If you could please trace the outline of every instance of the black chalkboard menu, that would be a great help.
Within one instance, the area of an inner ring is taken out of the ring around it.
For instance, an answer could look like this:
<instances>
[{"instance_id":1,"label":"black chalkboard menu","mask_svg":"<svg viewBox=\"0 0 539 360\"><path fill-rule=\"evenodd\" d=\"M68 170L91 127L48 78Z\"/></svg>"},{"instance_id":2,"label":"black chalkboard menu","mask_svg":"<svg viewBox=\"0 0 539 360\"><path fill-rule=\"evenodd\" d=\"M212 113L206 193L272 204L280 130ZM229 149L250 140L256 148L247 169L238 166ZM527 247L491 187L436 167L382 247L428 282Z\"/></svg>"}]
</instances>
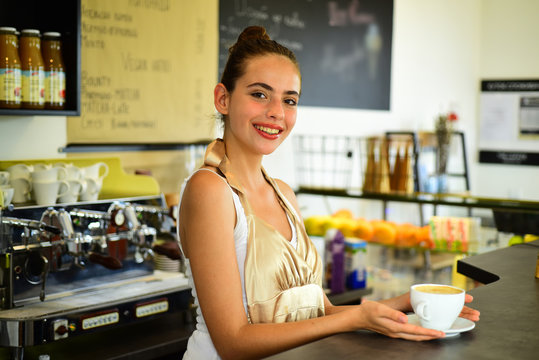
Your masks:
<instances>
[{"instance_id":1,"label":"black chalkboard menu","mask_svg":"<svg viewBox=\"0 0 539 360\"><path fill-rule=\"evenodd\" d=\"M295 51L302 73L302 94L300 105L381 110L389 110L390 98L393 0L219 0L219 77L224 67L228 53L228 48L236 41L238 36L245 27L252 25L264 26L271 38Z\"/></svg>"}]
</instances>

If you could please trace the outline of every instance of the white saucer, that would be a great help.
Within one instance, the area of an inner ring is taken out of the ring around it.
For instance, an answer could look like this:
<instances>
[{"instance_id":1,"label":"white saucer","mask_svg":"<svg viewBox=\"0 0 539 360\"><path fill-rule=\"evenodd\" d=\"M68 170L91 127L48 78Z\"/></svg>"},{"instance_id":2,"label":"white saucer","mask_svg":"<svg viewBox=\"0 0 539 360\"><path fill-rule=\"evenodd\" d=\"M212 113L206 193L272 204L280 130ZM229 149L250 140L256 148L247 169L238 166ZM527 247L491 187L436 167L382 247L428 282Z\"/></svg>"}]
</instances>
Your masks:
<instances>
[{"instance_id":1,"label":"white saucer","mask_svg":"<svg viewBox=\"0 0 539 360\"><path fill-rule=\"evenodd\" d=\"M462 332L465 332L471 330L476 326L474 322L464 318L458 317L453 324L450 329L444 331L447 337L455 336ZM408 314L408 323L415 325L421 326L419 318L416 314Z\"/></svg>"}]
</instances>

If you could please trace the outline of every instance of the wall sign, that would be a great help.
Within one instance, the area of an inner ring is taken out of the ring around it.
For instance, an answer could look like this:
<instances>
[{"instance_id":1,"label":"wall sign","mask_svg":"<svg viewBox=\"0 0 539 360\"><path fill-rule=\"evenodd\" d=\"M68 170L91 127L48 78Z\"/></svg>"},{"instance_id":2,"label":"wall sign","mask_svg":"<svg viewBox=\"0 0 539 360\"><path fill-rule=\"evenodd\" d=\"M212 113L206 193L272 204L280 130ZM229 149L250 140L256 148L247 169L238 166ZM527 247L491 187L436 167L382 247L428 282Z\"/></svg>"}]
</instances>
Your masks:
<instances>
[{"instance_id":1,"label":"wall sign","mask_svg":"<svg viewBox=\"0 0 539 360\"><path fill-rule=\"evenodd\" d=\"M481 82L480 112L479 163L493 163L519 165L539 165L539 154L537 150L539 146L539 80L486 80Z\"/></svg>"},{"instance_id":2,"label":"wall sign","mask_svg":"<svg viewBox=\"0 0 539 360\"><path fill-rule=\"evenodd\" d=\"M244 28L250 25L260 25L265 27L272 38L294 51L302 70L302 92L300 105L366 109L389 110L390 102L391 58L393 21L393 0L338 0L333 1L291 0L221 0L219 8L219 76L224 67L230 47Z\"/></svg>"}]
</instances>

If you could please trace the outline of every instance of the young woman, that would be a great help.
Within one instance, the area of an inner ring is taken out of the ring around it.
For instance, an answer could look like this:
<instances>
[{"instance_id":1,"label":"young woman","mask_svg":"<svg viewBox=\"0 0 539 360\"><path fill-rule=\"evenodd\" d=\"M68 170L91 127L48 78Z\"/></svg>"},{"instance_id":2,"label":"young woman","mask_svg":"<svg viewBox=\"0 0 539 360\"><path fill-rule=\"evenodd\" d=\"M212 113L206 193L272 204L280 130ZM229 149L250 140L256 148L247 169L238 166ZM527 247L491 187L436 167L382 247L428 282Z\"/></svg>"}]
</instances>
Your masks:
<instances>
[{"instance_id":1,"label":"young woman","mask_svg":"<svg viewBox=\"0 0 539 360\"><path fill-rule=\"evenodd\" d=\"M381 302L368 301L356 306L333 306L322 290L322 264L314 246L306 234L293 190L283 182L269 177L261 166L263 156L272 153L290 133L294 126L301 89L300 71L294 55L290 50L271 40L262 27L246 28L229 51L229 57L220 82L214 89L214 103L224 122L224 136L208 145L203 166L186 181L182 190L179 219L179 237L187 262L188 275L197 307L197 327L189 340L184 359L227 359L260 358L340 332L368 329L390 336L413 340L429 340L445 336L442 332L423 328L409 324L403 311L411 311L409 293ZM461 315L475 321L480 317L478 312L466 307Z\"/></svg>"}]
</instances>

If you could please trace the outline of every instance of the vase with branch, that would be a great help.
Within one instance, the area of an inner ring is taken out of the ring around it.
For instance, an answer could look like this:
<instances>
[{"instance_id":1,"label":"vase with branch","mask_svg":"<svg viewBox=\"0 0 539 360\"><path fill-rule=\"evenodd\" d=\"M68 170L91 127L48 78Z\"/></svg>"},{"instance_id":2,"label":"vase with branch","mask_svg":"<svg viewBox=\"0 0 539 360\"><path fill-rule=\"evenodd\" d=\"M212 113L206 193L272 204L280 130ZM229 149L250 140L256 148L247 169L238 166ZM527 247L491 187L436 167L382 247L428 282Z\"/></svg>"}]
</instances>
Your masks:
<instances>
[{"instance_id":1,"label":"vase with branch","mask_svg":"<svg viewBox=\"0 0 539 360\"><path fill-rule=\"evenodd\" d=\"M435 126L435 132L437 144L436 159L436 173L438 182L437 190L439 193L448 191L447 176L447 169L450 147L454 124L458 120L458 116L455 111L450 111L447 113L439 114L436 119Z\"/></svg>"}]
</instances>

